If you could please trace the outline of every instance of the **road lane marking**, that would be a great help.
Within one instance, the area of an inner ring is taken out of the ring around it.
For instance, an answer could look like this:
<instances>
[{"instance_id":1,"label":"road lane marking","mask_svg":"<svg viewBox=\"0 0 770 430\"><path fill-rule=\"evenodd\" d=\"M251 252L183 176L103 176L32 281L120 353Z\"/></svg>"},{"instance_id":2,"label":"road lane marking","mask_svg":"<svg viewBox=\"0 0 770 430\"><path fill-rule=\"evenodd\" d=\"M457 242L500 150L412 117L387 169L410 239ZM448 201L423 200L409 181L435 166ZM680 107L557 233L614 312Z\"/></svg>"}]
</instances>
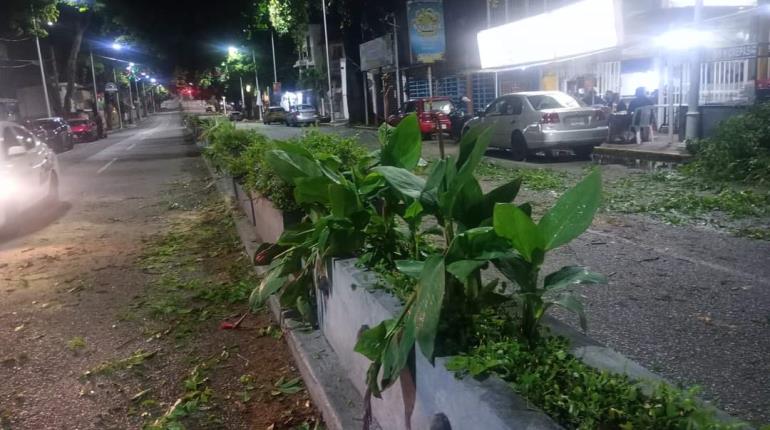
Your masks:
<instances>
[{"instance_id":1,"label":"road lane marking","mask_svg":"<svg viewBox=\"0 0 770 430\"><path fill-rule=\"evenodd\" d=\"M116 161L118 160L117 156L116 158L114 158L98 170L97 169L97 174L101 174L103 172L108 168Z\"/></svg>"}]
</instances>

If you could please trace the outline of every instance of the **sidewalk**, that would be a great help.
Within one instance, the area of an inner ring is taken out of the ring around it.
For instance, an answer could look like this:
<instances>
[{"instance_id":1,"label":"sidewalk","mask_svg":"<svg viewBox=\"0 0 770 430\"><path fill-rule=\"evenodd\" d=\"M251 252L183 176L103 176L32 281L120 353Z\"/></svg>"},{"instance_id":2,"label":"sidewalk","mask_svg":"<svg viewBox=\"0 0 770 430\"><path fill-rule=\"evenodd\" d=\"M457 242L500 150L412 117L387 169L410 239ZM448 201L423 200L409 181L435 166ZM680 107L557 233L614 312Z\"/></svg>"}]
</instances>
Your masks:
<instances>
[{"instance_id":1,"label":"sidewalk","mask_svg":"<svg viewBox=\"0 0 770 430\"><path fill-rule=\"evenodd\" d=\"M687 151L683 142L670 142L667 135L656 135L651 142L644 142L640 144L632 143L605 143L598 147L594 148L593 155L594 160L602 164L614 163L625 164L634 164L638 165L644 162L675 164L680 164L688 162L692 156Z\"/></svg>"}]
</instances>

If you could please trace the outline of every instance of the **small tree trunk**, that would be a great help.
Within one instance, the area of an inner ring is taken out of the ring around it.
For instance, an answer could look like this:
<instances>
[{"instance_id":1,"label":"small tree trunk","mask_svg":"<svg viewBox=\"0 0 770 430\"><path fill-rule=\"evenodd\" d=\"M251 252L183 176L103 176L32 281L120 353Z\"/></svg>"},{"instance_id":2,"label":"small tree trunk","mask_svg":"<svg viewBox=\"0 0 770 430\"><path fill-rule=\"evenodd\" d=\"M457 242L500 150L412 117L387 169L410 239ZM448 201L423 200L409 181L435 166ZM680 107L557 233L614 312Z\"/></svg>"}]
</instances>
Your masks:
<instances>
[{"instance_id":1,"label":"small tree trunk","mask_svg":"<svg viewBox=\"0 0 770 430\"><path fill-rule=\"evenodd\" d=\"M49 45L49 49L51 60L51 72L48 79L48 83L51 101L53 102L53 110L59 115L64 116L62 109L62 102L59 85L59 75L57 62L54 49L52 45Z\"/></svg>"}]
</instances>

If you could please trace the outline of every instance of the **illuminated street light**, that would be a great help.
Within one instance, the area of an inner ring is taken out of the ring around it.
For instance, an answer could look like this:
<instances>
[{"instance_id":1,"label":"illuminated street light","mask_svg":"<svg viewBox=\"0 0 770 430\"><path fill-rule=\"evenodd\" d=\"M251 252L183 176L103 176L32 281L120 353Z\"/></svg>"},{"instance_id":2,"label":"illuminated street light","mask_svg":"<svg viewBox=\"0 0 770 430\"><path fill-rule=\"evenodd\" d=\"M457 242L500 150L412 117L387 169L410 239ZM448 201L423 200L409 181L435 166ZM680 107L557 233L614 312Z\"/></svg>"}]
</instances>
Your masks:
<instances>
[{"instance_id":1,"label":"illuminated street light","mask_svg":"<svg viewBox=\"0 0 770 430\"><path fill-rule=\"evenodd\" d=\"M158 81L154 78L151 78L150 80L153 84L157 82Z\"/></svg>"},{"instance_id":2,"label":"illuminated street light","mask_svg":"<svg viewBox=\"0 0 770 430\"><path fill-rule=\"evenodd\" d=\"M236 47L232 46L231 46L229 47L228 48L228 55L230 56L234 56L238 54L238 50Z\"/></svg>"},{"instance_id":3,"label":"illuminated street light","mask_svg":"<svg viewBox=\"0 0 770 430\"><path fill-rule=\"evenodd\" d=\"M122 49L122 45L116 42L115 42L111 44L112 49L119 51Z\"/></svg>"},{"instance_id":4,"label":"illuminated street light","mask_svg":"<svg viewBox=\"0 0 770 430\"><path fill-rule=\"evenodd\" d=\"M47 24L49 27L54 25L55 24L51 21L47 21Z\"/></svg>"}]
</instances>

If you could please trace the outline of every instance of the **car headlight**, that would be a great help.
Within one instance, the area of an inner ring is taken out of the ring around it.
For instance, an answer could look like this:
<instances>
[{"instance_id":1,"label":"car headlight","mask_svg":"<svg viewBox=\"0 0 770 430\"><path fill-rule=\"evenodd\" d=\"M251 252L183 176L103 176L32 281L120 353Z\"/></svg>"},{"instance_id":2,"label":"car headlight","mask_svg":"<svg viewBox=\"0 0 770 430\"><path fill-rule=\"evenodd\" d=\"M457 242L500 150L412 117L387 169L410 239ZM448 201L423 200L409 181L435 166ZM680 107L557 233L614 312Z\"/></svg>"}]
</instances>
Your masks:
<instances>
[{"instance_id":1,"label":"car headlight","mask_svg":"<svg viewBox=\"0 0 770 430\"><path fill-rule=\"evenodd\" d=\"M20 183L14 178L8 175L0 174L0 200L7 200L14 196L18 194L20 190Z\"/></svg>"}]
</instances>

